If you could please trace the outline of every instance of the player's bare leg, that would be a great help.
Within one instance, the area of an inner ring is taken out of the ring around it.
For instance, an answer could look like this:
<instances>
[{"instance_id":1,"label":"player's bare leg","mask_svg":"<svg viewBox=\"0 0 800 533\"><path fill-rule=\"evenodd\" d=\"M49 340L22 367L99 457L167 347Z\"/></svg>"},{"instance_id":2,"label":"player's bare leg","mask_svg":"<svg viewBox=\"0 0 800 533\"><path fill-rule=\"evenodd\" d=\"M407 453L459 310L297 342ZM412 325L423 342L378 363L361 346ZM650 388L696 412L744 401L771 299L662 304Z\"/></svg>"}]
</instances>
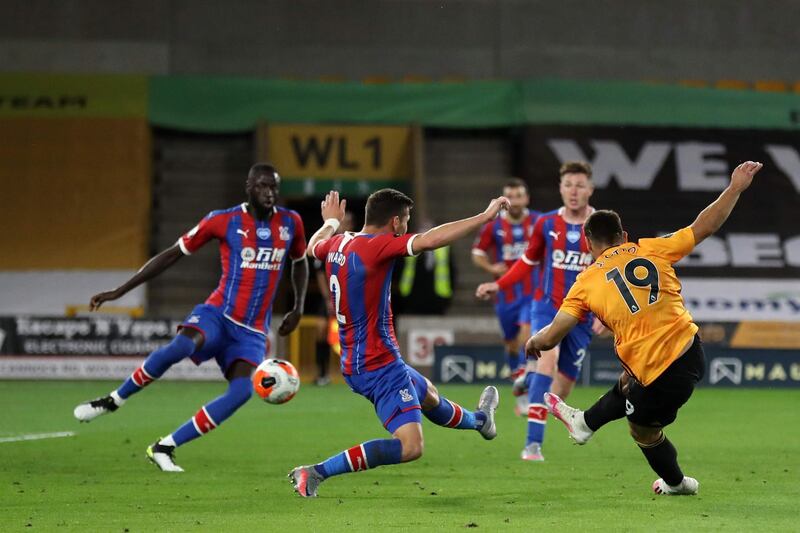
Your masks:
<instances>
[{"instance_id":1,"label":"player's bare leg","mask_svg":"<svg viewBox=\"0 0 800 533\"><path fill-rule=\"evenodd\" d=\"M409 423L403 425L394 432L393 437L401 442L402 447L401 458L401 462L410 462L418 459L422 456L424 449L424 442L422 425L418 423Z\"/></svg>"},{"instance_id":2,"label":"player's bare leg","mask_svg":"<svg viewBox=\"0 0 800 533\"><path fill-rule=\"evenodd\" d=\"M526 376L526 380L528 384L528 399L529 403L528 412L526 444L521 453L521 459L529 461L545 461L542 452L542 447L547 416L547 408L544 401L544 394L550 390L559 355L559 347L550 350L543 351L537 363L535 372Z\"/></svg>"},{"instance_id":3,"label":"player's bare leg","mask_svg":"<svg viewBox=\"0 0 800 533\"><path fill-rule=\"evenodd\" d=\"M660 477L653 483L652 488L656 494L669 495L693 495L698 493L699 483L696 479L684 476L677 462L677 451L664 434L662 428L642 426L629 421L630 433L633 438L642 451L651 467Z\"/></svg>"},{"instance_id":4,"label":"player's bare leg","mask_svg":"<svg viewBox=\"0 0 800 533\"><path fill-rule=\"evenodd\" d=\"M511 368L512 392L516 398L514 409L515 415L522 416L527 414L528 406L528 401L524 392L528 391L525 385L525 377L529 371L529 362L527 362L524 353L520 354L521 363L516 370ZM520 351L524 352L525 343L530 336L530 323L521 323L519 333L515 341L515 347ZM520 389L519 381L524 388L523 392L517 393ZM535 360L534 362L534 372L535 370Z\"/></svg>"}]
</instances>

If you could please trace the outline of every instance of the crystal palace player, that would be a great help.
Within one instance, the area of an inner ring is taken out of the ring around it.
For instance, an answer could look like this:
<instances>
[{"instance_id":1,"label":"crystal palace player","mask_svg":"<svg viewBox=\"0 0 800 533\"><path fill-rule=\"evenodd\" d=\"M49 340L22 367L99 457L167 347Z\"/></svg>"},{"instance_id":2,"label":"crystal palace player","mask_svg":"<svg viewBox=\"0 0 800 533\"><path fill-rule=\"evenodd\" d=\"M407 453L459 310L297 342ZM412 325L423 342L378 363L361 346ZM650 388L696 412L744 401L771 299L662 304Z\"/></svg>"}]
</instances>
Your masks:
<instances>
[{"instance_id":1,"label":"crystal palace player","mask_svg":"<svg viewBox=\"0 0 800 533\"><path fill-rule=\"evenodd\" d=\"M403 362L395 335L390 304L391 274L396 258L442 247L476 230L483 224L495 218L508 201L502 197L493 200L484 212L473 217L441 225L421 234L406 234L412 200L398 190L384 189L371 194L366 205L365 224L361 232L333 236L345 214L345 200L339 201L338 193L330 192L322 203L323 225L309 241L309 255L325 262L334 309L340 328L341 370L349 386L371 402L384 427L394 438L367 441L342 452L316 465L297 467L289 475L296 491L303 497L316 497L319 484L329 477L379 466L417 460L423 452L422 414L436 424L451 428L477 430L487 440L496 437L494 414L498 401L497 388L486 387L478 401L478 411L472 412L444 398L428 380Z\"/></svg>"},{"instance_id":2,"label":"crystal palace player","mask_svg":"<svg viewBox=\"0 0 800 533\"><path fill-rule=\"evenodd\" d=\"M252 391L251 372L262 361L266 351L266 333L270 325L272 302L287 259L292 259L292 283L294 294L294 307L285 317L278 331L285 336L297 327L302 313L308 278L303 222L296 212L276 206L281 178L271 165L260 163L250 169L246 182L247 202L225 210L211 212L194 228L179 239L177 243L148 261L139 272L119 288L92 296L90 308L95 311L103 302L117 299L135 287L164 271L185 255L190 255L212 239L219 240L222 272L218 287L202 305L197 305L179 328L179 332L170 343L150 354L139 368L118 388L105 397L78 405L74 410L75 417L84 422L117 410L132 395L163 375L170 366L188 357L196 364L214 358L228 381L228 389L224 394L204 406L188 421L173 433L148 447L146 456L163 471L178 472L183 471L174 461L174 449L212 430L228 418L250 398Z\"/></svg>"},{"instance_id":3,"label":"crystal palace player","mask_svg":"<svg viewBox=\"0 0 800 533\"><path fill-rule=\"evenodd\" d=\"M536 264L541 264L540 282L536 289L531 314L531 331L537 331L550 322L579 272L583 271L592 261L583 236L583 224L593 209L588 203L593 191L590 166L583 162L566 162L560 169L560 192L564 205L560 209L540 215L536 223L526 251L507 273L495 282L482 284L477 290L477 297L485 298L509 287L528 276ZM528 374L524 378L528 388L528 427L526 444L521 454L523 460L543 461L542 449L547 413L543 398L551 387L564 397L570 393L579 375L582 362L592 335L592 321L587 317L560 345L544 353L538 363L531 361Z\"/></svg>"},{"instance_id":4,"label":"crystal palace player","mask_svg":"<svg viewBox=\"0 0 800 533\"><path fill-rule=\"evenodd\" d=\"M528 209L530 197L527 186L523 180L515 178L506 183L503 188L503 196L509 199L509 209L501 213L499 217L482 228L472 248L472 258L475 265L497 278L503 275L524 252L539 213ZM530 335L530 313L537 268L530 275L499 292L495 299L495 311L501 327L508 364L513 376L524 359L519 355L524 355L524 344Z\"/></svg>"},{"instance_id":5,"label":"crystal palace player","mask_svg":"<svg viewBox=\"0 0 800 533\"><path fill-rule=\"evenodd\" d=\"M590 216L585 225L588 246L596 262L580 275L570 290L553 321L528 341L526 349L533 356L558 344L588 312L593 312L615 335L615 351L625 371L619 382L585 412L569 407L557 395L547 394L545 400L550 411L565 424L576 443L583 444L601 427L611 421L627 416L631 435L642 451L651 467L661 477L652 484L655 493L669 495L696 494L700 485L696 479L684 476L678 464L676 451L661 429L676 420L678 409L688 400L705 370L704 356L697 326L683 304L681 286L672 265L691 252L695 246L719 229L731 213L741 193L748 188L763 164L748 161L738 166L732 174L731 183L718 199L704 209L690 226L665 236L629 242L618 215L612 211L599 211Z\"/></svg>"}]
</instances>

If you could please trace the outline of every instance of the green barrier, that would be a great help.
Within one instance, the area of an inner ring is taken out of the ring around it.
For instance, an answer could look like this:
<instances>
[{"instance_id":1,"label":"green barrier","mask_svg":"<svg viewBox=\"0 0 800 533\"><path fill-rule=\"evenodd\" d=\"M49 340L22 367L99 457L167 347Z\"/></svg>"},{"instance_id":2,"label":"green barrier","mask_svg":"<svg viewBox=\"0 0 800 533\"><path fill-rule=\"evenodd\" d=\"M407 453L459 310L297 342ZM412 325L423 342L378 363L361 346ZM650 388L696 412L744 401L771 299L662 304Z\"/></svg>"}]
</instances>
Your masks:
<instances>
[{"instance_id":1,"label":"green barrier","mask_svg":"<svg viewBox=\"0 0 800 533\"><path fill-rule=\"evenodd\" d=\"M800 129L800 95L789 93L772 93L743 90L706 89L632 82L596 82L549 80L507 81L480 81L460 83L402 83L379 85L185 76L157 76L150 79L149 119L156 126L203 132L238 132L253 129L259 120L274 122L398 124L418 123L428 127L473 128L503 127L528 124L628 125Z\"/></svg>"}]
</instances>

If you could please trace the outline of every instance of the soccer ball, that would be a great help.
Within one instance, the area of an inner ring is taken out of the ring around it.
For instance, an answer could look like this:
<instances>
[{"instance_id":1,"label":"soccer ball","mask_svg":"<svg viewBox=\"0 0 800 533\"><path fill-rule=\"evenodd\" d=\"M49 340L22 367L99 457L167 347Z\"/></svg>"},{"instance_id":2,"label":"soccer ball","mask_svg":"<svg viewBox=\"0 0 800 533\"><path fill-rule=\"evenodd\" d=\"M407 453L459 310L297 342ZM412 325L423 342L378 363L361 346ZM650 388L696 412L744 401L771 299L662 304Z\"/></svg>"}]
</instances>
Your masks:
<instances>
[{"instance_id":1,"label":"soccer ball","mask_svg":"<svg viewBox=\"0 0 800 533\"><path fill-rule=\"evenodd\" d=\"M253 375L254 390L265 402L273 404L281 404L289 401L295 396L300 386L299 376L297 370L290 362L280 359L267 359L260 364Z\"/></svg>"}]
</instances>

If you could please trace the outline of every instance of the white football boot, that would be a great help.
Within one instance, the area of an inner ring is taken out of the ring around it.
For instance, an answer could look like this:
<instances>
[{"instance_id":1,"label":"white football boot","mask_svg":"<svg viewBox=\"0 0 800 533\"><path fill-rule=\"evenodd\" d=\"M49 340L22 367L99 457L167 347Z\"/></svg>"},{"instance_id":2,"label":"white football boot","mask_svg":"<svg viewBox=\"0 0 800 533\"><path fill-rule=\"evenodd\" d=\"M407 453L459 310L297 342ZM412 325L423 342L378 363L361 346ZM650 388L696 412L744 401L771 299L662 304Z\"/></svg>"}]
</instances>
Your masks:
<instances>
[{"instance_id":1,"label":"white football boot","mask_svg":"<svg viewBox=\"0 0 800 533\"><path fill-rule=\"evenodd\" d=\"M125 401L117 396L116 392L112 392L110 395L82 403L75 407L73 414L80 422L88 422L100 416L116 411Z\"/></svg>"},{"instance_id":2,"label":"white football boot","mask_svg":"<svg viewBox=\"0 0 800 533\"><path fill-rule=\"evenodd\" d=\"M593 433L586 424L584 418L584 412L578 409L571 407L564 403L560 397L552 393L548 392L544 394L544 400L548 410L552 414L566 426L569 432L570 436L576 444L583 445L590 439Z\"/></svg>"},{"instance_id":3,"label":"white football boot","mask_svg":"<svg viewBox=\"0 0 800 533\"><path fill-rule=\"evenodd\" d=\"M479 399L477 410L486 414L486 420L479 430L484 439L491 440L495 438L497 434L495 419L495 412L499 403L499 393L496 387L492 386L487 386L482 393Z\"/></svg>"},{"instance_id":4,"label":"white football boot","mask_svg":"<svg viewBox=\"0 0 800 533\"><path fill-rule=\"evenodd\" d=\"M293 469L288 475L289 479L297 493L303 497L317 497L317 489L324 479L316 470L314 466L301 466Z\"/></svg>"},{"instance_id":5,"label":"white football boot","mask_svg":"<svg viewBox=\"0 0 800 533\"><path fill-rule=\"evenodd\" d=\"M699 490L699 482L694 478L684 476L684 477L680 484L676 486L671 486L665 483L662 478L657 479L652 486L653 491L657 494L662 495L696 495Z\"/></svg>"},{"instance_id":6,"label":"white football boot","mask_svg":"<svg viewBox=\"0 0 800 533\"><path fill-rule=\"evenodd\" d=\"M148 447L146 453L149 460L161 470L165 472L184 472L184 469L177 465L174 461L174 453L176 446L161 445L159 440Z\"/></svg>"}]
</instances>

